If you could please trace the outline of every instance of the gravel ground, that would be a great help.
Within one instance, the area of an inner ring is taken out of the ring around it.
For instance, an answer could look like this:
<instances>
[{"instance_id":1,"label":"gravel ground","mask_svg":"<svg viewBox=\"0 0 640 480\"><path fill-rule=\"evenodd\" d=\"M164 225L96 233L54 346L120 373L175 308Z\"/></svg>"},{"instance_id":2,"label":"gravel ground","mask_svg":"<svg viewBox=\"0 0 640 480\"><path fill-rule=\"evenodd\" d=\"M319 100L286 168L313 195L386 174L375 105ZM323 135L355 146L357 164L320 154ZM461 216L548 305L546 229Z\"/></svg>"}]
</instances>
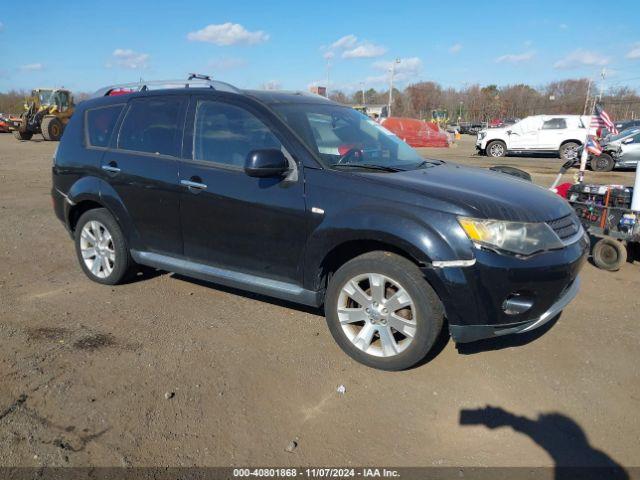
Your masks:
<instances>
[{"instance_id":1,"label":"gravel ground","mask_svg":"<svg viewBox=\"0 0 640 480\"><path fill-rule=\"evenodd\" d=\"M0 135L0 466L105 466L322 465L469 466L640 465L640 400L639 265L628 263L616 274L585 266L581 294L545 332L476 345L460 351L443 335L436 355L427 364L403 373L384 373L356 364L340 351L330 336L320 312L164 273L147 273L127 285L108 287L89 282L78 267L71 240L52 212L50 197L50 164L55 142L19 142L9 135ZM496 162L474 156L472 139L466 137L455 148L424 150L425 155L484 167ZM533 173L537 183L549 185L561 161L547 158L509 158L499 163L516 165ZM592 181L631 183L633 172L587 176Z\"/></svg>"}]
</instances>

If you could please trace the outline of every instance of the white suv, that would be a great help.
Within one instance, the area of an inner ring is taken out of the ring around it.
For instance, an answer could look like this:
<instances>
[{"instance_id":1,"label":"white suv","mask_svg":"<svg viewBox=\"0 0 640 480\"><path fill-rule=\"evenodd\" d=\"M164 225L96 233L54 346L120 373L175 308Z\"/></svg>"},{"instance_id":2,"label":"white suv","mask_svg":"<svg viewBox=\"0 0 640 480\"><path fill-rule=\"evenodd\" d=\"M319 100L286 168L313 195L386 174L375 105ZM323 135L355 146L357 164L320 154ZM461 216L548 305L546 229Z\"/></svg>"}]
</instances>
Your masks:
<instances>
[{"instance_id":1,"label":"white suv","mask_svg":"<svg viewBox=\"0 0 640 480\"><path fill-rule=\"evenodd\" d=\"M565 160L577 158L578 150L586 138L590 120L589 116L569 115L538 115L528 117L508 127L485 129L478 133L476 144L476 149L480 152L492 157L502 157L509 153L533 152L538 153L555 153Z\"/></svg>"}]
</instances>

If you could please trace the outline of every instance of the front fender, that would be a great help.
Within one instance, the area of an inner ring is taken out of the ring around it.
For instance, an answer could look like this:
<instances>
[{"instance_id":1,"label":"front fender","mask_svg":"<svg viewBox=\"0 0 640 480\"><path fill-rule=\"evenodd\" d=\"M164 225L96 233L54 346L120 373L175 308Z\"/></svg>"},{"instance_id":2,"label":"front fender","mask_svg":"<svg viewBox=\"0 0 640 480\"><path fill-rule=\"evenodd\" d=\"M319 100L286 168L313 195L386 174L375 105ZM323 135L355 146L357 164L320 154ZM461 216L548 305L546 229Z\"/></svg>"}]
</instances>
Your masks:
<instances>
[{"instance_id":1,"label":"front fender","mask_svg":"<svg viewBox=\"0 0 640 480\"><path fill-rule=\"evenodd\" d=\"M307 245L304 266L304 280L306 288L317 290L321 287L321 273L326 259L335 249L348 242L359 241L373 241L388 244L404 252L422 266L428 268L433 261L439 261L466 259L473 259L473 254L467 242L460 242L459 235L466 237L454 216L435 211L423 211L420 217L410 213L393 208L384 209L377 205L374 207L362 207L349 210L342 210L335 215L322 219L311 233Z\"/></svg>"}]
</instances>

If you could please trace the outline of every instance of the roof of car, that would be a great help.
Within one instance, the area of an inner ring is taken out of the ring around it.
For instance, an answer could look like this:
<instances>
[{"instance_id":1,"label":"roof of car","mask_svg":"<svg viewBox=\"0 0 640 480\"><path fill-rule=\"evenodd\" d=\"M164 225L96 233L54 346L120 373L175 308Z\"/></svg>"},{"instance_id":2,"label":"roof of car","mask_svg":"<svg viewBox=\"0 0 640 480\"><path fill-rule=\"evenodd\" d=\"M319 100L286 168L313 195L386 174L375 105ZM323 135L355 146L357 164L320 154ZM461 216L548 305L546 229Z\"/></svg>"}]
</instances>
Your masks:
<instances>
[{"instance_id":1,"label":"roof of car","mask_svg":"<svg viewBox=\"0 0 640 480\"><path fill-rule=\"evenodd\" d=\"M264 103L271 105L275 104L298 103L334 104L334 102L322 96L308 92L296 91L255 90L242 90L247 95L253 97Z\"/></svg>"}]
</instances>

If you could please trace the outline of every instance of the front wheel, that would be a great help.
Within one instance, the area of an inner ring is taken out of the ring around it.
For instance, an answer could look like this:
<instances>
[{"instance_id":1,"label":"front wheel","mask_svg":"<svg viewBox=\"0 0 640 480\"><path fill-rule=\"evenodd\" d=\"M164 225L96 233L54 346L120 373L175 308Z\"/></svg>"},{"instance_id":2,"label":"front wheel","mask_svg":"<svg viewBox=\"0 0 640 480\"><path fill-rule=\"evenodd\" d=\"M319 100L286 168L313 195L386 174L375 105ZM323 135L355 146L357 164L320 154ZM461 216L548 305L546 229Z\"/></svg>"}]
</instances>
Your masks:
<instances>
[{"instance_id":1,"label":"front wheel","mask_svg":"<svg viewBox=\"0 0 640 480\"><path fill-rule=\"evenodd\" d=\"M422 360L434 345L443 325L444 309L436 293L424 279L422 273L416 265L403 257L389 252L378 251L359 256L343 265L330 279L325 302L325 313L328 326L336 342L346 353L358 362L377 369L396 371L410 368Z\"/></svg>"},{"instance_id":2,"label":"front wheel","mask_svg":"<svg viewBox=\"0 0 640 480\"><path fill-rule=\"evenodd\" d=\"M13 133L14 137L19 140L24 141L30 140L32 138L33 134L29 132L22 132L16 129Z\"/></svg>"},{"instance_id":3,"label":"front wheel","mask_svg":"<svg viewBox=\"0 0 640 480\"><path fill-rule=\"evenodd\" d=\"M615 161L608 153L603 153L599 156L592 158L590 163L592 170L602 172L607 172L612 171L615 165Z\"/></svg>"},{"instance_id":4,"label":"front wheel","mask_svg":"<svg viewBox=\"0 0 640 480\"><path fill-rule=\"evenodd\" d=\"M486 156L497 158L506 156L507 151L506 146L503 142L499 141L492 141L487 145L486 150Z\"/></svg>"}]
</instances>

